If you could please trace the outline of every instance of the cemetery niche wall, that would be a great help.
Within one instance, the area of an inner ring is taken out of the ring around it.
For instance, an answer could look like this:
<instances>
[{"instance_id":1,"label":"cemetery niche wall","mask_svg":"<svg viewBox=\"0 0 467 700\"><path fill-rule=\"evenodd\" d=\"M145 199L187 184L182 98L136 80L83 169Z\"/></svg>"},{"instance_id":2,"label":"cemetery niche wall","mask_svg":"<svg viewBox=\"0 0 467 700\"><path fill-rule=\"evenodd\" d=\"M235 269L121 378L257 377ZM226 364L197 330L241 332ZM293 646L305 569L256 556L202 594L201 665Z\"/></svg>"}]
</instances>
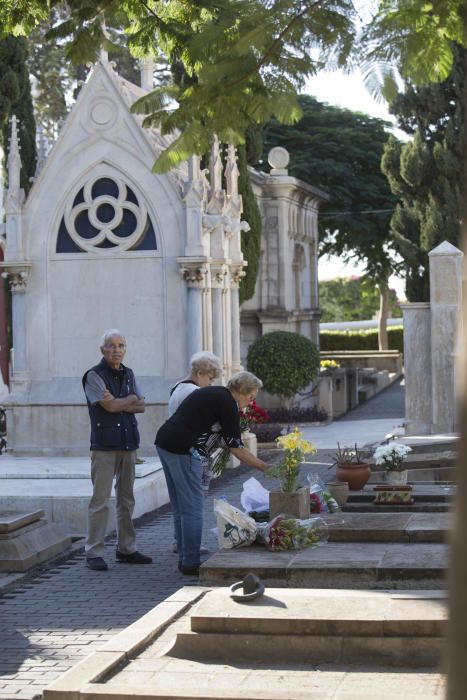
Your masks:
<instances>
[{"instance_id":1,"label":"cemetery niche wall","mask_svg":"<svg viewBox=\"0 0 467 700\"><path fill-rule=\"evenodd\" d=\"M224 379L241 368L239 285L246 264L241 251L241 232L250 229L243 219L235 147L213 140L208 171L201 169L199 156L162 176L151 172L155 158L171 141L157 130L142 128L142 118L129 112L132 103L151 89L151 68L143 65L141 86L134 85L117 74L102 52L49 154L40 154L37 174L27 199L19 186L21 159L16 118L12 119L5 212L6 251L2 268L12 293L12 337L10 393L6 401L9 446L15 455L87 455L89 450L89 423L81 382L82 373L100 359L99 340L106 329L117 327L125 334L128 347L125 363L133 368L146 397L147 411L139 417L143 453L152 453L155 430L165 418L169 387L186 373L189 357L198 350L211 350L223 359ZM297 208L303 200L301 183L288 177L279 196L281 213L262 246L268 272L262 267L261 290L269 273L269 284L292 287L306 303L308 318L293 317L294 328L311 337L319 337L309 320L317 322L316 225L305 217L301 243L292 237L284 203L291 200ZM274 175L257 175L254 181L258 198L275 199ZM273 313L283 304L284 295L279 294ZM260 311L272 309L271 304L261 301ZM299 276L293 288L295 266Z\"/></svg>"}]
</instances>

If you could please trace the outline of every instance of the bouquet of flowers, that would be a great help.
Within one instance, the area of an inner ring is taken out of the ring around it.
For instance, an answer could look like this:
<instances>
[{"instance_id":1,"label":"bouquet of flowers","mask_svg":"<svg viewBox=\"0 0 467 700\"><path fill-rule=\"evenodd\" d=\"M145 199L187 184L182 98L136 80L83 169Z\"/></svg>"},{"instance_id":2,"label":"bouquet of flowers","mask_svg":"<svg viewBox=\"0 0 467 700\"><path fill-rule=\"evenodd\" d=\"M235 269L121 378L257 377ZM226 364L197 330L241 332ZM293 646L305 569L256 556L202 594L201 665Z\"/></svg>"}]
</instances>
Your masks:
<instances>
[{"instance_id":1,"label":"bouquet of flowers","mask_svg":"<svg viewBox=\"0 0 467 700\"><path fill-rule=\"evenodd\" d=\"M302 434L296 426L294 431L283 436L277 437L276 442L284 451L284 456L280 462L275 466L268 469L266 474L279 479L281 483L281 488L283 492L293 492L296 488L300 465L304 460L305 454L315 454L317 451L314 445L309 441L302 439Z\"/></svg>"},{"instance_id":2,"label":"bouquet of flowers","mask_svg":"<svg viewBox=\"0 0 467 700\"><path fill-rule=\"evenodd\" d=\"M375 465L382 466L385 471L401 471L405 468L403 464L408 454L412 451L411 447L395 442L384 445L380 445L376 450L374 454Z\"/></svg>"},{"instance_id":3,"label":"bouquet of flowers","mask_svg":"<svg viewBox=\"0 0 467 700\"><path fill-rule=\"evenodd\" d=\"M257 403L253 400L250 404L243 409L239 411L240 423L241 432L247 431L252 424L261 424L266 423L269 419L269 415L267 411L256 404Z\"/></svg>"},{"instance_id":4,"label":"bouquet of flowers","mask_svg":"<svg viewBox=\"0 0 467 700\"><path fill-rule=\"evenodd\" d=\"M270 550L274 552L292 550L297 550L316 545L321 542L327 540L327 525L321 518L317 517L303 520L288 518L281 513L268 523L257 523L257 541L263 544Z\"/></svg>"},{"instance_id":5,"label":"bouquet of flowers","mask_svg":"<svg viewBox=\"0 0 467 700\"><path fill-rule=\"evenodd\" d=\"M340 368L340 367L339 363L334 360L328 359L326 360L321 360L320 363L320 370L323 371Z\"/></svg>"}]
</instances>

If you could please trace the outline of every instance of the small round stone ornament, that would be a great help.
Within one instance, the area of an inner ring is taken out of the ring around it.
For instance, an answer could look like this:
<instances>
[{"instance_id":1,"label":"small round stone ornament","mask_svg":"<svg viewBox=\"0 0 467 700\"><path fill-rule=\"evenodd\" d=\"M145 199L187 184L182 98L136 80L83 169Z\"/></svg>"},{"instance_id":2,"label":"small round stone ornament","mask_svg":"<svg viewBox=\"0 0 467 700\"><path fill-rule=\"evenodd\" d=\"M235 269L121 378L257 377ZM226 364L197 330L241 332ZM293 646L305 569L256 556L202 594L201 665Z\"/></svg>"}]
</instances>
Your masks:
<instances>
[{"instance_id":1,"label":"small round stone ornament","mask_svg":"<svg viewBox=\"0 0 467 700\"><path fill-rule=\"evenodd\" d=\"M280 171L285 171L289 163L290 159L289 152L285 148L278 146L271 149L268 154L268 162L272 169Z\"/></svg>"}]
</instances>

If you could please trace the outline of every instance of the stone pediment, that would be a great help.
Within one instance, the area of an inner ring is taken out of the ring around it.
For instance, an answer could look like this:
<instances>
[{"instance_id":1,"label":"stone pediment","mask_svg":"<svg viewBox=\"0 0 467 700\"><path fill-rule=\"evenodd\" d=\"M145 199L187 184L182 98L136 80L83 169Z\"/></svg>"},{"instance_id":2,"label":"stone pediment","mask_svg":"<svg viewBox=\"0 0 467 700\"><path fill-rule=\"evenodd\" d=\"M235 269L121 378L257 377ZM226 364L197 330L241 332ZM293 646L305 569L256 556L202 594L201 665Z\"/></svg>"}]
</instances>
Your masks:
<instances>
[{"instance_id":1,"label":"stone pediment","mask_svg":"<svg viewBox=\"0 0 467 700\"><path fill-rule=\"evenodd\" d=\"M74 167L78 161L83 170L96 158L91 154L96 145L105 142L108 146L109 155L116 149L122 149L143 162L150 172L156 158L169 144L172 139L168 136L162 136L157 129L146 129L142 127L143 117L131 114L130 109L134 101L145 95L146 91L124 79L115 72L111 64L105 61L99 61L93 68L75 104L66 119L59 135L27 199L34 198L48 178L48 174L54 161L59 160L61 168ZM162 177L169 180L180 197L187 175L187 167L181 166ZM84 161L89 151L89 164Z\"/></svg>"}]
</instances>

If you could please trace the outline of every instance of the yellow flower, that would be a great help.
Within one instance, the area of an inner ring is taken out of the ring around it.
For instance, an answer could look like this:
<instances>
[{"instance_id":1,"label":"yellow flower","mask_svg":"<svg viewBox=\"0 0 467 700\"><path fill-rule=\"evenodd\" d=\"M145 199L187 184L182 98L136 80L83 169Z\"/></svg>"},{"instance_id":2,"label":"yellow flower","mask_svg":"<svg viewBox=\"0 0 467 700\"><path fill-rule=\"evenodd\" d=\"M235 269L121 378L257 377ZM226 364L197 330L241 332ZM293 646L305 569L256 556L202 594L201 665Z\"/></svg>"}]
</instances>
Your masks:
<instances>
[{"instance_id":1,"label":"yellow flower","mask_svg":"<svg viewBox=\"0 0 467 700\"><path fill-rule=\"evenodd\" d=\"M314 445L310 442L302 438L303 433L298 430L298 427L294 427L294 431L284 436L279 437L276 441L280 447L287 451L288 450L292 451L298 449L304 454L315 454L317 451Z\"/></svg>"}]
</instances>

